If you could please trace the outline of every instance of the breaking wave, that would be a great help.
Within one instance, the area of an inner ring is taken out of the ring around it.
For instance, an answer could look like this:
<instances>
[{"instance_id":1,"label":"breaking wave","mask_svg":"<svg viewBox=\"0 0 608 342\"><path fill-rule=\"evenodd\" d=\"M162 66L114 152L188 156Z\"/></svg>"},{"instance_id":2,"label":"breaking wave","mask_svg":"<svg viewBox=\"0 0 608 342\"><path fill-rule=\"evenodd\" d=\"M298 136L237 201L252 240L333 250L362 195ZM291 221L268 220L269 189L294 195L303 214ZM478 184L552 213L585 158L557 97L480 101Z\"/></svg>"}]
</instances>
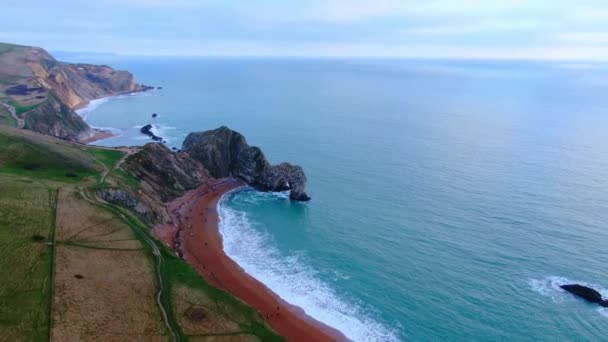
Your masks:
<instances>
[{"instance_id":1,"label":"breaking wave","mask_svg":"<svg viewBox=\"0 0 608 342\"><path fill-rule=\"evenodd\" d=\"M220 215L220 232L223 238L225 253L234 260L248 273L263 283L288 302L303 308L306 313L317 320L337 329L350 339L354 341L398 341L396 333L385 326L361 308L338 295L335 290L317 276L318 272L308 266L301 256L296 254L285 255L272 245L271 237L255 229L252 223L245 212L233 209L226 205L227 195L218 203L218 211ZM284 193L276 197L285 197Z\"/></svg>"}]
</instances>

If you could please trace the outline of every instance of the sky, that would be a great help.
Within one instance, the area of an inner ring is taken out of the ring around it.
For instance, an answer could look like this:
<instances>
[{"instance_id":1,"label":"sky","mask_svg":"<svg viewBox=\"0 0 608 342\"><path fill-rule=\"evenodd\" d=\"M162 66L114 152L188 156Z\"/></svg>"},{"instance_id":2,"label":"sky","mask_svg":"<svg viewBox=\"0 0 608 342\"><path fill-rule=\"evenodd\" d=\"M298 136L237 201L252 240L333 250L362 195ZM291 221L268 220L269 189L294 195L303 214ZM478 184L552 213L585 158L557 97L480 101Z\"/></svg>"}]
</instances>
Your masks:
<instances>
[{"instance_id":1,"label":"sky","mask_svg":"<svg viewBox=\"0 0 608 342\"><path fill-rule=\"evenodd\" d=\"M423 0L158 0L3 0L0 28L0 41L45 47L49 51L112 53L124 55L173 56L291 56L314 57L391 57L444 58L608 60L608 1L604 0Z\"/></svg>"}]
</instances>

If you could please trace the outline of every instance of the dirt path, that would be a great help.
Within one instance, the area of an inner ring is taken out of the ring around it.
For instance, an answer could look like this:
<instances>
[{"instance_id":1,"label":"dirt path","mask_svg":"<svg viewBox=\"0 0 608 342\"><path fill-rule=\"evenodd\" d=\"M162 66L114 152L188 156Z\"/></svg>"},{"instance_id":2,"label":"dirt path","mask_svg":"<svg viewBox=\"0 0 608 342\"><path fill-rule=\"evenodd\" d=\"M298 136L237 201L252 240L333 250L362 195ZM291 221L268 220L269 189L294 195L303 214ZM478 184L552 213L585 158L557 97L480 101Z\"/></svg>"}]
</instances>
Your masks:
<instances>
[{"instance_id":1,"label":"dirt path","mask_svg":"<svg viewBox=\"0 0 608 342\"><path fill-rule=\"evenodd\" d=\"M114 209L111 205L95 196L89 196L86 190L95 184L91 184L80 188L80 194L85 200L93 204L101 206L112 211L124 222L131 227L136 234L140 237L142 241L150 247L155 260L155 272L157 280L158 288L156 296L156 301L163 317L162 317L166 327L172 338L172 341L179 341L180 339L176 328L170 322L167 311L172 309L165 306L170 302L163 297L169 295L164 292L168 290L165 287L165 280L163 277L163 266L164 260L161 252L157 245L146 233L135 227L127 217L123 213L118 210ZM104 169L98 184L103 184L108 174L111 170L98 160L94 158ZM128 155L135 153L138 149L127 149L125 156L114 165L113 169L117 168Z\"/></svg>"},{"instance_id":2,"label":"dirt path","mask_svg":"<svg viewBox=\"0 0 608 342\"><path fill-rule=\"evenodd\" d=\"M16 120L17 124L17 128L22 129L25 127L24 118L20 118L16 113L16 112L15 108L7 104L3 103L1 104L10 112L12 117Z\"/></svg>"},{"instance_id":3,"label":"dirt path","mask_svg":"<svg viewBox=\"0 0 608 342\"><path fill-rule=\"evenodd\" d=\"M140 151L141 148L137 147L120 147L115 149L125 152L125 155L118 161L114 167L114 169L119 168L123 163L126 159L127 157Z\"/></svg>"}]
</instances>

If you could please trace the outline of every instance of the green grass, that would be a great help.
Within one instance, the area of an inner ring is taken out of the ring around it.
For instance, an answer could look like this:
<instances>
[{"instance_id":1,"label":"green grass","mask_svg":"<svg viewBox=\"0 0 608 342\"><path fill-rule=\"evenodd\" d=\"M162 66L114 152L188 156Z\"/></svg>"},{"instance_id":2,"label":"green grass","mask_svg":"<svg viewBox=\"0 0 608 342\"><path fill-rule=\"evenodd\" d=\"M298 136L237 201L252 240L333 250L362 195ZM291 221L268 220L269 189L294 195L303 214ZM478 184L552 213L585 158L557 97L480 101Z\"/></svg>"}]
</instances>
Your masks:
<instances>
[{"instance_id":1,"label":"green grass","mask_svg":"<svg viewBox=\"0 0 608 342\"><path fill-rule=\"evenodd\" d=\"M46 143L24 136L5 134L0 130L0 172L5 173L68 182L74 182L79 181L86 177L96 175L100 172L99 167L87 154L76 149L59 144Z\"/></svg>"},{"instance_id":2,"label":"green grass","mask_svg":"<svg viewBox=\"0 0 608 342\"><path fill-rule=\"evenodd\" d=\"M170 279L169 284L169 292L173 286L180 284L188 287L193 291L199 291L204 293L204 297L208 298L209 302L205 304L213 303L213 305L206 305L207 310L217 311L237 322L240 328L239 334L248 334L256 336L262 341L285 341L285 339L269 329L257 312L230 294L220 289L213 287L202 278L191 265L186 263L162 246L162 251L167 264L166 269L166 276Z\"/></svg>"},{"instance_id":3,"label":"green grass","mask_svg":"<svg viewBox=\"0 0 608 342\"><path fill-rule=\"evenodd\" d=\"M118 168L111 171L109 175L111 178L117 181L119 185L135 190L140 187L140 180L136 178L133 174L121 168Z\"/></svg>"},{"instance_id":4,"label":"green grass","mask_svg":"<svg viewBox=\"0 0 608 342\"><path fill-rule=\"evenodd\" d=\"M0 105L0 125L7 125L13 127L17 127L18 123L17 122L12 116L8 110L4 106Z\"/></svg>"},{"instance_id":5,"label":"green grass","mask_svg":"<svg viewBox=\"0 0 608 342\"><path fill-rule=\"evenodd\" d=\"M123 157L123 152L87 147L0 125L0 273L0 341L48 341L52 318L50 314L52 299L52 273L54 261L53 248L45 243L53 240L58 188L100 174L103 170L94 158L111 169ZM144 244L148 257L153 258L152 249L147 243L150 239L160 249L164 261L161 265L163 291L161 295L161 301L168 314L168 323L177 334L180 340L187 340L174 311L175 306L172 289L184 287L203 295L206 308L237 324L240 331L225 333L254 335L263 341L284 341L284 339L271 330L255 310L226 292L211 286L189 265L179 258L151 235L149 228L127 210L114 205L97 203L102 208L111 212L129 225L139 240ZM139 186L139 181L129 173L121 169L114 169L110 174L123 185ZM89 244L83 247L92 248Z\"/></svg>"},{"instance_id":6,"label":"green grass","mask_svg":"<svg viewBox=\"0 0 608 342\"><path fill-rule=\"evenodd\" d=\"M9 100L7 103L13 107L14 107L17 115L21 115L22 114L30 111L36 108L40 104L30 105L22 105L17 102L13 100Z\"/></svg>"},{"instance_id":7,"label":"green grass","mask_svg":"<svg viewBox=\"0 0 608 342\"><path fill-rule=\"evenodd\" d=\"M125 154L124 152L116 150L103 149L97 148L87 148L86 150L91 156L105 165L108 169L112 169L116 164Z\"/></svg>"},{"instance_id":8,"label":"green grass","mask_svg":"<svg viewBox=\"0 0 608 342\"><path fill-rule=\"evenodd\" d=\"M19 177L0 175L0 233L0 269L2 273L2 281L0 281L0 341L48 341L50 319L52 248L46 244L50 237L54 223L56 191L39 182L28 181Z\"/></svg>"}]
</instances>

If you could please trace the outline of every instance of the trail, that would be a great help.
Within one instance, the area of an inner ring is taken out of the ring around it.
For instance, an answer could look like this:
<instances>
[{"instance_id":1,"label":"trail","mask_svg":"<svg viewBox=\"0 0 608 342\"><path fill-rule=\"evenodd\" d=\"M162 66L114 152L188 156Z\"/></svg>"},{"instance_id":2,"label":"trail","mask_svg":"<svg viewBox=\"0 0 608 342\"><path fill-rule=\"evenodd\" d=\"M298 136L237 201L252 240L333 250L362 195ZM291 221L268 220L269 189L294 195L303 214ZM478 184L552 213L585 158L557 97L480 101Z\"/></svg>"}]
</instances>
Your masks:
<instances>
[{"instance_id":1,"label":"trail","mask_svg":"<svg viewBox=\"0 0 608 342\"><path fill-rule=\"evenodd\" d=\"M12 117L16 120L17 124L17 128L22 129L25 127L24 118L19 117L16 113L16 112L15 108L7 104L3 103L1 104L10 112Z\"/></svg>"},{"instance_id":2,"label":"trail","mask_svg":"<svg viewBox=\"0 0 608 342\"><path fill-rule=\"evenodd\" d=\"M170 320L167 312L171 309L166 307L163 298L166 294L165 281L163 277L163 267L164 259L158 245L144 232L140 228L135 226L121 211L115 208L110 204L96 197L91 198L86 190L95 184L80 187L80 194L82 198L91 203L105 208L113 212L139 236L143 242L149 246L154 257L156 279L158 286L158 291L156 295L156 301L161 313L163 320L168 331L172 337L172 341L181 341L178 331L179 328L174 327ZM92 158L104 168L102 175L97 184L103 184L107 176L111 170L104 164L97 159ZM125 158L137 151L137 149L128 149L125 154L112 168L112 171L121 165ZM170 303L167 299L166 303Z\"/></svg>"},{"instance_id":3,"label":"trail","mask_svg":"<svg viewBox=\"0 0 608 342\"><path fill-rule=\"evenodd\" d=\"M49 206L52 211L52 217L50 231L50 235L51 239L50 243L51 251L51 272L50 300L49 309L48 336L50 342L52 340L53 318L54 297L55 283L55 270L56 248L56 238L57 216L57 212L59 197L59 193L60 189L53 191L49 189Z\"/></svg>"}]
</instances>

